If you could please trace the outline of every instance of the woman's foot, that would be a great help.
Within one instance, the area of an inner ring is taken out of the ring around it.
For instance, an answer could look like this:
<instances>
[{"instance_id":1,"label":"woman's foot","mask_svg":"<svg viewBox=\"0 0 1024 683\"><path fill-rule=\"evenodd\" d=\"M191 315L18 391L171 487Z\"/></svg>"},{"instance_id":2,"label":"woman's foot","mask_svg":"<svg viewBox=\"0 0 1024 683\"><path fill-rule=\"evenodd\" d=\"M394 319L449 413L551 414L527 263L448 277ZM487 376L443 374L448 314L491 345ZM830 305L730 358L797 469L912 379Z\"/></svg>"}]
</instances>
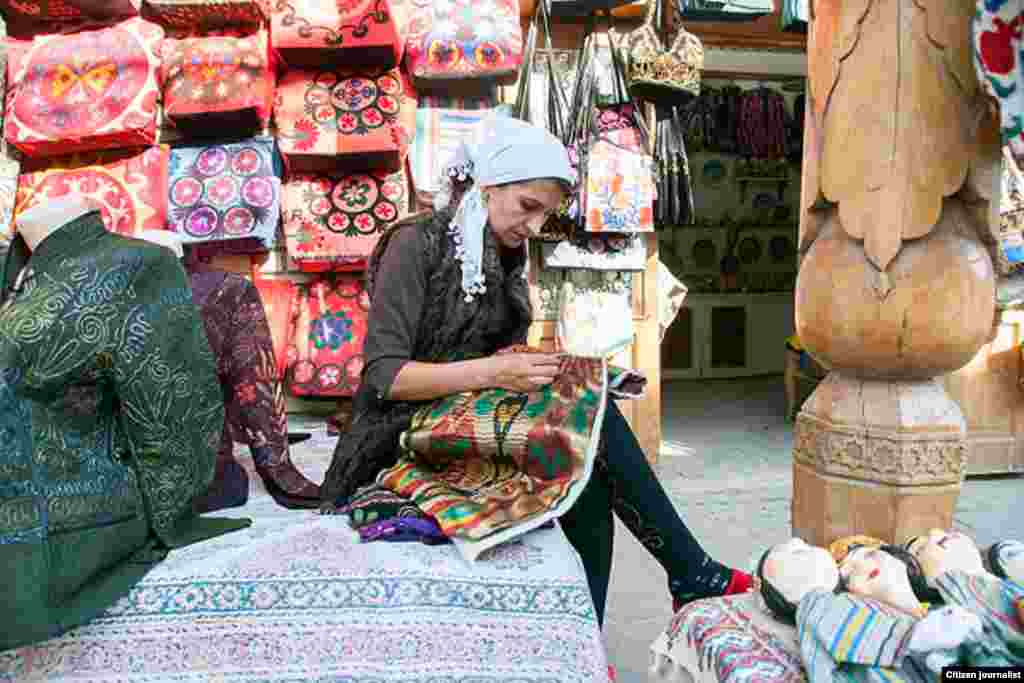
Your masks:
<instances>
[{"instance_id":1,"label":"woman's foot","mask_svg":"<svg viewBox=\"0 0 1024 683\"><path fill-rule=\"evenodd\" d=\"M733 568L730 580L723 593L719 595L690 595L683 597L673 597L673 613L678 612L681 608L695 600L714 597L720 597L745 593L749 591L753 588L753 577L745 572Z\"/></svg>"}]
</instances>

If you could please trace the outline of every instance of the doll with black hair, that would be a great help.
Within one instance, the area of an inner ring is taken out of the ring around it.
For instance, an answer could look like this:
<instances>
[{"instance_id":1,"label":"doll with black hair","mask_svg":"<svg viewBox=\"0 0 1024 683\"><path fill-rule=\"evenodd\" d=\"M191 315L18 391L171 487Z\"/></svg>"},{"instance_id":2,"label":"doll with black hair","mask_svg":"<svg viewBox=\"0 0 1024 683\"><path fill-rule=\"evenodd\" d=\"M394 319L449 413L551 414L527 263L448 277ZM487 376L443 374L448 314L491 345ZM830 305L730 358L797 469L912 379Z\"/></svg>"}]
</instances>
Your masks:
<instances>
[{"instance_id":1,"label":"doll with black hair","mask_svg":"<svg viewBox=\"0 0 1024 683\"><path fill-rule=\"evenodd\" d=\"M928 658L938 652L943 663L950 658L943 654L955 648L981 629L979 619L958 607L945 608L926 613L914 595L904 563L915 561L908 553L892 546L878 548L854 547L840 568L827 550L809 546L798 538L768 549L762 557L757 569L761 593L768 608L779 618L797 626L801 654L810 683L831 683L835 681L901 681L907 683L932 681L937 670L930 665Z\"/></svg>"}]
</instances>

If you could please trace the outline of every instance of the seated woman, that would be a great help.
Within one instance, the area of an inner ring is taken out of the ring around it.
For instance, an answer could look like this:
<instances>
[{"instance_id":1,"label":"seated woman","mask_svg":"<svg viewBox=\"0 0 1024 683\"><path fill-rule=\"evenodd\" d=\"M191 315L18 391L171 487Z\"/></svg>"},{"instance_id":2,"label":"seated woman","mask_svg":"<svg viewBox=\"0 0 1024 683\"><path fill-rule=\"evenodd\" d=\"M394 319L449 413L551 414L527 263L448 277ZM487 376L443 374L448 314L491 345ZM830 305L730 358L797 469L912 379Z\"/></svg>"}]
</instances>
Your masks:
<instances>
[{"instance_id":1,"label":"seated woman","mask_svg":"<svg viewBox=\"0 0 1024 683\"><path fill-rule=\"evenodd\" d=\"M575 177L565 148L547 131L510 118L494 117L482 123L474 140L462 149L466 164L451 171L452 190L443 208L402 221L382 236L369 262L366 286L371 298L362 382L355 399L352 427L341 436L322 489L325 512L332 512L397 460L399 435L409 426L411 415L423 402L455 393L497 387L523 393L551 382L559 368L558 356L551 354L493 354L502 347L525 343L532 316L524 270L527 259L526 242L564 201ZM612 560L613 510L666 570L675 607L694 599L747 591L751 577L714 561L701 547L676 512L651 469L635 437L619 410L609 401L595 472L573 508L561 520L564 531L582 559L600 622L603 618Z\"/></svg>"}]
</instances>

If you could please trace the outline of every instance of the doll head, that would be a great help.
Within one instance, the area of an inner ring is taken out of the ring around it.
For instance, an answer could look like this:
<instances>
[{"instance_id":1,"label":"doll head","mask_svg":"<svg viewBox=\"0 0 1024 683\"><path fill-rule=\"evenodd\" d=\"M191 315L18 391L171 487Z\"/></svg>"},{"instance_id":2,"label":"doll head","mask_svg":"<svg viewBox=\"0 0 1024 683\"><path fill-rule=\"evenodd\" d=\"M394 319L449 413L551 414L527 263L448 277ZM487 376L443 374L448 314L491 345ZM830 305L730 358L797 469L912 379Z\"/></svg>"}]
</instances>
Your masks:
<instances>
[{"instance_id":1,"label":"doll head","mask_svg":"<svg viewBox=\"0 0 1024 683\"><path fill-rule=\"evenodd\" d=\"M968 537L958 532L933 529L926 534L912 539L906 544L907 550L918 560L927 579L931 581L949 571L957 570L967 574L982 574L986 573L980 551L974 542Z\"/></svg>"},{"instance_id":2,"label":"doll head","mask_svg":"<svg viewBox=\"0 0 1024 683\"><path fill-rule=\"evenodd\" d=\"M1019 541L1007 540L995 544L988 549L988 559L993 573L1001 578L1009 580L1024 586L1024 543Z\"/></svg>"},{"instance_id":3,"label":"doll head","mask_svg":"<svg viewBox=\"0 0 1024 683\"><path fill-rule=\"evenodd\" d=\"M905 549L891 545L883 545L879 547L852 547L839 569L843 588L851 593L875 599L913 614L919 614L921 610L920 601L935 601L934 589L928 589L918 561Z\"/></svg>"},{"instance_id":4,"label":"doll head","mask_svg":"<svg viewBox=\"0 0 1024 683\"><path fill-rule=\"evenodd\" d=\"M813 590L835 591L839 584L839 570L829 552L823 548L810 546L800 539L795 538L770 548L761 557L757 570L761 593L766 605L775 616L791 623L795 621L797 605L804 596Z\"/></svg>"}]
</instances>

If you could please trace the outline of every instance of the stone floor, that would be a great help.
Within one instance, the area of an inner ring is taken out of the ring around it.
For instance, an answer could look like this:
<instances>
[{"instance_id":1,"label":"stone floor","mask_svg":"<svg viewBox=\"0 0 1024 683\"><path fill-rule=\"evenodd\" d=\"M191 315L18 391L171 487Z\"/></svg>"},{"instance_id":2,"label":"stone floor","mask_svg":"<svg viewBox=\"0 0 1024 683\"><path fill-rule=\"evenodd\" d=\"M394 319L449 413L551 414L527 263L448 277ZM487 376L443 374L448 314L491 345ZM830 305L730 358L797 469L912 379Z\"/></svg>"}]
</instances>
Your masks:
<instances>
[{"instance_id":1,"label":"stone floor","mask_svg":"<svg viewBox=\"0 0 1024 683\"><path fill-rule=\"evenodd\" d=\"M790 459L793 426L784 421L784 402L781 376L736 380L679 381L663 384L663 451L657 470L662 482L680 514L709 552L720 561L750 570L765 547L789 537ZM620 683L637 683L646 680L649 645L670 620L671 612L663 571L621 525L617 529L615 559L605 630L609 659L617 667ZM1024 538L1024 516L1011 514L1011 502L1024 491L1024 477L1012 476L969 480L965 483L955 518L957 526L985 544L1004 538Z\"/></svg>"}]
</instances>

